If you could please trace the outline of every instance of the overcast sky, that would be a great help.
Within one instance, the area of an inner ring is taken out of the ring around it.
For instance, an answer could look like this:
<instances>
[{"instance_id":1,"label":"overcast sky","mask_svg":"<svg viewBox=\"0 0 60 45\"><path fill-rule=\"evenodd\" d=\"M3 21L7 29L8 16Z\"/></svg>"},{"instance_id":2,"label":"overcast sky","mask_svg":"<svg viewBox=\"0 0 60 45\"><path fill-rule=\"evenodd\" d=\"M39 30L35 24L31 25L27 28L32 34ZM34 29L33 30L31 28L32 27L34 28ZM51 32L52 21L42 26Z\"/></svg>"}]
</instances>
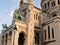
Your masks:
<instances>
[{"instance_id":1,"label":"overcast sky","mask_svg":"<svg viewBox=\"0 0 60 45\"><path fill-rule=\"evenodd\" d=\"M7 24L8 26L11 25L13 14L14 10L18 8L19 6L19 4L20 0L0 0L0 34L2 29L2 24ZM40 8L40 4L41 0L34 0L34 5Z\"/></svg>"}]
</instances>

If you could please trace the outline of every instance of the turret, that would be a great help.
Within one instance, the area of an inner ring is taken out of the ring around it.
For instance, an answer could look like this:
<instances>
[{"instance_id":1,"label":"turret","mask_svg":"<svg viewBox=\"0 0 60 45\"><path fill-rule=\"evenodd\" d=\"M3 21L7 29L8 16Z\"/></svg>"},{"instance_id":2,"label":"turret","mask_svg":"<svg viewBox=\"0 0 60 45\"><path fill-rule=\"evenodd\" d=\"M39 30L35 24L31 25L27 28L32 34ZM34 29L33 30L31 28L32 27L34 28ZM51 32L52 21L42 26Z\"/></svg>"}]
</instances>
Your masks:
<instances>
[{"instance_id":1,"label":"turret","mask_svg":"<svg viewBox=\"0 0 60 45\"><path fill-rule=\"evenodd\" d=\"M46 13L47 13L50 18L53 17L57 16L59 12L59 16L60 14L60 1L58 0L42 0L41 4L42 8L42 10Z\"/></svg>"}]
</instances>

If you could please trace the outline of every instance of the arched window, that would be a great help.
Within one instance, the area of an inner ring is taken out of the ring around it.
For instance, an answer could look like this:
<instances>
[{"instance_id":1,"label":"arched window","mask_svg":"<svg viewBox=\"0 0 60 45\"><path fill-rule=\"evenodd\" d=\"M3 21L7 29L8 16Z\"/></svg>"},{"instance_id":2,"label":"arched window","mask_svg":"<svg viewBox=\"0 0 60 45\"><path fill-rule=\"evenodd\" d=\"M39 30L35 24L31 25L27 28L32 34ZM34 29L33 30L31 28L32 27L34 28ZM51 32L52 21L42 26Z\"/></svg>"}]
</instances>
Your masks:
<instances>
[{"instance_id":1,"label":"arched window","mask_svg":"<svg viewBox=\"0 0 60 45\"><path fill-rule=\"evenodd\" d=\"M46 3L44 5L46 10L47 6Z\"/></svg>"},{"instance_id":2,"label":"arched window","mask_svg":"<svg viewBox=\"0 0 60 45\"><path fill-rule=\"evenodd\" d=\"M19 36L18 41L18 45L24 45L25 38L24 37L24 33L20 33Z\"/></svg>"},{"instance_id":3,"label":"arched window","mask_svg":"<svg viewBox=\"0 0 60 45\"><path fill-rule=\"evenodd\" d=\"M49 8L50 5L49 2L47 2Z\"/></svg>"},{"instance_id":4,"label":"arched window","mask_svg":"<svg viewBox=\"0 0 60 45\"><path fill-rule=\"evenodd\" d=\"M48 26L48 39L50 39L50 26Z\"/></svg>"},{"instance_id":5,"label":"arched window","mask_svg":"<svg viewBox=\"0 0 60 45\"><path fill-rule=\"evenodd\" d=\"M35 16L34 14L34 18L35 20Z\"/></svg>"},{"instance_id":6,"label":"arched window","mask_svg":"<svg viewBox=\"0 0 60 45\"><path fill-rule=\"evenodd\" d=\"M46 34L46 30L44 30L45 41L47 39L46 35L47 36Z\"/></svg>"},{"instance_id":7,"label":"arched window","mask_svg":"<svg viewBox=\"0 0 60 45\"><path fill-rule=\"evenodd\" d=\"M35 20L38 20L38 14L35 14L34 17Z\"/></svg>"},{"instance_id":8,"label":"arched window","mask_svg":"<svg viewBox=\"0 0 60 45\"><path fill-rule=\"evenodd\" d=\"M54 40L54 29L52 29L52 37Z\"/></svg>"},{"instance_id":9,"label":"arched window","mask_svg":"<svg viewBox=\"0 0 60 45\"><path fill-rule=\"evenodd\" d=\"M52 17L58 16L56 14L52 14L54 15Z\"/></svg>"},{"instance_id":10,"label":"arched window","mask_svg":"<svg viewBox=\"0 0 60 45\"><path fill-rule=\"evenodd\" d=\"M51 3L53 8L54 5L55 7L55 1L54 1Z\"/></svg>"},{"instance_id":11,"label":"arched window","mask_svg":"<svg viewBox=\"0 0 60 45\"><path fill-rule=\"evenodd\" d=\"M38 16L36 13L36 19L37 21L37 16Z\"/></svg>"},{"instance_id":12,"label":"arched window","mask_svg":"<svg viewBox=\"0 0 60 45\"><path fill-rule=\"evenodd\" d=\"M39 41L40 43L39 38L40 40L39 34L40 32L39 31L35 31L35 44L39 45Z\"/></svg>"}]
</instances>

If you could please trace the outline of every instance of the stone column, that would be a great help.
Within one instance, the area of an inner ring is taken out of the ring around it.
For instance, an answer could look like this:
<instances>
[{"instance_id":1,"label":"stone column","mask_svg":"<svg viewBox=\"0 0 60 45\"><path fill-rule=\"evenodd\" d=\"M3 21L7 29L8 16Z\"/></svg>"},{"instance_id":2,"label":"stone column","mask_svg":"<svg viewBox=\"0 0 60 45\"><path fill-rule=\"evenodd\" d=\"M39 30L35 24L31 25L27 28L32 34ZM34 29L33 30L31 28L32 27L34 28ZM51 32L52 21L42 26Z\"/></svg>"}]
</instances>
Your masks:
<instances>
[{"instance_id":1,"label":"stone column","mask_svg":"<svg viewBox=\"0 0 60 45\"><path fill-rule=\"evenodd\" d=\"M26 17L27 19L26 19L26 23L27 23L27 42L26 42L26 45L34 45L34 18L33 18L35 16L33 15L33 9L32 8L34 7L31 5L29 5L27 10L27 16ZM29 0L29 4L32 4L31 2L33 2L33 0ZM32 11L31 11L32 10Z\"/></svg>"},{"instance_id":2,"label":"stone column","mask_svg":"<svg viewBox=\"0 0 60 45\"><path fill-rule=\"evenodd\" d=\"M4 35L4 38L2 39L3 43L2 41L3 45L6 45L6 35Z\"/></svg>"},{"instance_id":3,"label":"stone column","mask_svg":"<svg viewBox=\"0 0 60 45\"><path fill-rule=\"evenodd\" d=\"M9 45L9 34L7 37L7 45Z\"/></svg>"},{"instance_id":4,"label":"stone column","mask_svg":"<svg viewBox=\"0 0 60 45\"><path fill-rule=\"evenodd\" d=\"M14 39L15 37L14 41L14 45L18 45L18 43L19 31L17 30L15 30L15 34Z\"/></svg>"},{"instance_id":5,"label":"stone column","mask_svg":"<svg viewBox=\"0 0 60 45\"><path fill-rule=\"evenodd\" d=\"M27 35L25 35L24 39L25 37L25 40L24 45L28 45L26 44L27 42ZM26 32L26 34L27 34L27 33Z\"/></svg>"},{"instance_id":6,"label":"stone column","mask_svg":"<svg viewBox=\"0 0 60 45\"><path fill-rule=\"evenodd\" d=\"M2 40L1 45L4 45L4 36L1 37Z\"/></svg>"},{"instance_id":7,"label":"stone column","mask_svg":"<svg viewBox=\"0 0 60 45\"><path fill-rule=\"evenodd\" d=\"M15 35L15 31L12 31L12 34L11 45L14 45Z\"/></svg>"},{"instance_id":8,"label":"stone column","mask_svg":"<svg viewBox=\"0 0 60 45\"><path fill-rule=\"evenodd\" d=\"M8 33L7 41L7 45L11 45L11 38L9 34Z\"/></svg>"},{"instance_id":9,"label":"stone column","mask_svg":"<svg viewBox=\"0 0 60 45\"><path fill-rule=\"evenodd\" d=\"M27 45L34 45L34 25L32 24L33 25L29 24L28 26L28 30L27 34L28 32L27 39L28 40L27 43L28 41Z\"/></svg>"},{"instance_id":10,"label":"stone column","mask_svg":"<svg viewBox=\"0 0 60 45\"><path fill-rule=\"evenodd\" d=\"M4 37L4 44L2 45L5 45L5 34Z\"/></svg>"}]
</instances>

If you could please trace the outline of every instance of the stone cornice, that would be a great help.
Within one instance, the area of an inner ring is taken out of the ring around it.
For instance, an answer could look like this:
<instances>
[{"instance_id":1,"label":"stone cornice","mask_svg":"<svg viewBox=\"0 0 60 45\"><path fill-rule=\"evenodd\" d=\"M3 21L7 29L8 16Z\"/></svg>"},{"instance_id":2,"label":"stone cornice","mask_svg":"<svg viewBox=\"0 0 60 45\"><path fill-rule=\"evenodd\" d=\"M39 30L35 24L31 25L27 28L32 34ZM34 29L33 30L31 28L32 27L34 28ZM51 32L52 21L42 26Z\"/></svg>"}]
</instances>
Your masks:
<instances>
[{"instance_id":1,"label":"stone cornice","mask_svg":"<svg viewBox=\"0 0 60 45\"><path fill-rule=\"evenodd\" d=\"M23 27L25 27L26 29L27 25L26 23L22 21L16 20L15 23L16 24L22 28Z\"/></svg>"},{"instance_id":2,"label":"stone cornice","mask_svg":"<svg viewBox=\"0 0 60 45\"><path fill-rule=\"evenodd\" d=\"M49 24L55 21L53 20L60 19L60 16L57 16L50 19L49 20L45 21L42 22L42 25L44 26L45 25ZM57 22L59 21L57 20ZM55 22L56 22L56 21Z\"/></svg>"}]
</instances>

